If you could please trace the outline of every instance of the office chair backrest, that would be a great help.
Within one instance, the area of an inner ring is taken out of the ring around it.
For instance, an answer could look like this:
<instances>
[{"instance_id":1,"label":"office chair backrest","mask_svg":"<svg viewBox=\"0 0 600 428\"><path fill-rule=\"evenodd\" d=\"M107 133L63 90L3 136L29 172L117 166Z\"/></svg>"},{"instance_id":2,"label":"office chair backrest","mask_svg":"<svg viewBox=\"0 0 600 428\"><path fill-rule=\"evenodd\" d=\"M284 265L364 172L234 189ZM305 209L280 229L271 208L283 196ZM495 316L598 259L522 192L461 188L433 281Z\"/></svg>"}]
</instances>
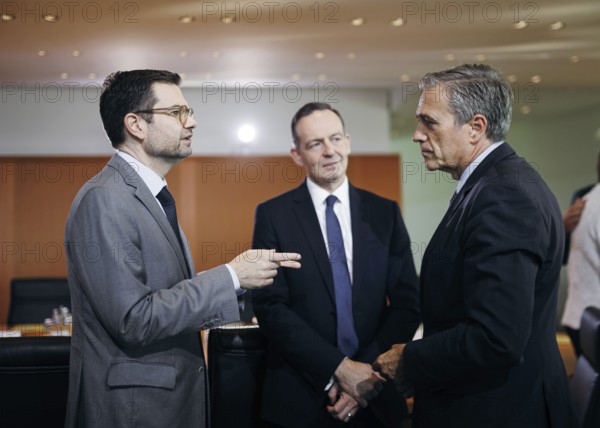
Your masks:
<instances>
[{"instance_id":1,"label":"office chair backrest","mask_svg":"<svg viewBox=\"0 0 600 428\"><path fill-rule=\"evenodd\" d=\"M210 330L208 341L208 369L211 398L211 419L213 428L258 428L264 426L259 417L260 409L261 387L264 377L266 362L266 339L257 325L249 327L241 328L219 328Z\"/></svg>"},{"instance_id":2,"label":"office chair backrest","mask_svg":"<svg viewBox=\"0 0 600 428\"><path fill-rule=\"evenodd\" d=\"M20 337L16 338L0 338L0 427L39 428L60 428L64 426L67 404L68 378L70 347L70 337Z\"/></svg>"},{"instance_id":3,"label":"office chair backrest","mask_svg":"<svg viewBox=\"0 0 600 428\"><path fill-rule=\"evenodd\" d=\"M68 282L66 278L34 278L30 279L13 279L11 283L11 290L8 320L8 324L43 323L45 319L51 317L53 308L57 308L61 305L69 307L71 306Z\"/></svg>"},{"instance_id":4,"label":"office chair backrest","mask_svg":"<svg viewBox=\"0 0 600 428\"><path fill-rule=\"evenodd\" d=\"M582 350L582 354L578 359L575 370L570 382L571 393L583 428L596 428L600 427L600 318L600 308L592 307L587 307L583 313L581 322L580 333L580 341Z\"/></svg>"}]
</instances>

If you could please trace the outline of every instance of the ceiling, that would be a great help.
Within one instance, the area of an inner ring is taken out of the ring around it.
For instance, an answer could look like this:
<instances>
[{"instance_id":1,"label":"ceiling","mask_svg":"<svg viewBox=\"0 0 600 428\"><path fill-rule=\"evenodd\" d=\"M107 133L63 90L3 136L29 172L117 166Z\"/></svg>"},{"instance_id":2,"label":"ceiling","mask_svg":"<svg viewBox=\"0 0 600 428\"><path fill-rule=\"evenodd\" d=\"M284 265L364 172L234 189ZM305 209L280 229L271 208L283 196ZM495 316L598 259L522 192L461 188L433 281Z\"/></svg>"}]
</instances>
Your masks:
<instances>
[{"instance_id":1,"label":"ceiling","mask_svg":"<svg viewBox=\"0 0 600 428\"><path fill-rule=\"evenodd\" d=\"M0 81L28 84L51 82L101 82L111 71L138 68L162 68L184 73L184 86L193 87L208 81L221 85L250 84L280 86L292 83L307 86L330 82L340 87L401 88L418 81L424 73L467 62L486 62L500 68L506 76L525 91L533 78L542 88L568 88L589 94L600 89L600 0L539 0L535 2L508 0L455 2L380 0L215 1L211 2L151 0L95 0L78 2L2 1ZM549 27L560 20L565 27L556 31ZM519 20L529 24L523 29L513 28ZM364 25L353 26L351 20L361 17ZM47 22L42 15L55 15L55 22ZM393 26L390 22L398 17L404 25ZM180 22L186 15L191 23Z\"/></svg>"}]
</instances>

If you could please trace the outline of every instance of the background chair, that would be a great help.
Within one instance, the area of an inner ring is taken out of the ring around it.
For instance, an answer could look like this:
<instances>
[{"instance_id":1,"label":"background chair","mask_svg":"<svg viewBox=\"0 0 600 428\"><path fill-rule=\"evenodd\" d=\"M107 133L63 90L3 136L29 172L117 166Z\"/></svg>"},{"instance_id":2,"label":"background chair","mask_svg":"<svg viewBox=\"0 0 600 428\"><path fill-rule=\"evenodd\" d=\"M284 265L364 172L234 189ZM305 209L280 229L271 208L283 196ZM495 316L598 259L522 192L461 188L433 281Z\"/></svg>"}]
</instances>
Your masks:
<instances>
[{"instance_id":1,"label":"background chair","mask_svg":"<svg viewBox=\"0 0 600 428\"><path fill-rule=\"evenodd\" d=\"M37 428L60 428L64 426L67 404L68 378L70 347L70 337L20 337L16 338L0 338L0 427Z\"/></svg>"},{"instance_id":2,"label":"background chair","mask_svg":"<svg viewBox=\"0 0 600 428\"><path fill-rule=\"evenodd\" d=\"M10 300L8 320L8 324L43 323L45 319L51 317L53 308L57 308L61 305L69 307L71 306L68 283L66 278L36 278L32 279L13 279L11 283Z\"/></svg>"},{"instance_id":3,"label":"background chair","mask_svg":"<svg viewBox=\"0 0 600 428\"><path fill-rule=\"evenodd\" d=\"M570 381L570 387L572 396L578 413L580 418L582 428L596 428L600 427L600 308L592 307L587 307L583 313L581 322L580 333L580 340L582 351L582 355L578 358L574 373Z\"/></svg>"},{"instance_id":4,"label":"background chair","mask_svg":"<svg viewBox=\"0 0 600 428\"><path fill-rule=\"evenodd\" d=\"M236 326L231 325L210 330L208 340L208 368L211 397L211 419L213 428L257 428L265 426L259 417L260 410L261 386L263 381L266 362L266 340L257 325Z\"/></svg>"}]
</instances>

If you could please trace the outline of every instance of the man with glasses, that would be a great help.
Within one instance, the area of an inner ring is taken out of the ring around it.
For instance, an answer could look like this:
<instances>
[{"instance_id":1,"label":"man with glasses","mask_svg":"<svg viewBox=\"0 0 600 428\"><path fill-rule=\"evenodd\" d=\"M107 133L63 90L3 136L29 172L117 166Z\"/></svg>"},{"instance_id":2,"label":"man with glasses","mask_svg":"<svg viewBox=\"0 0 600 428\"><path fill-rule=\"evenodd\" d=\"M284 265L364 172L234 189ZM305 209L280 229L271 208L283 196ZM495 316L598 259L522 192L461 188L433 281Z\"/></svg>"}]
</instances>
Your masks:
<instances>
[{"instance_id":1,"label":"man with glasses","mask_svg":"<svg viewBox=\"0 0 600 428\"><path fill-rule=\"evenodd\" d=\"M255 289L270 285L280 266L298 268L299 254L283 254L265 250L249 250L227 264L196 275L188 243L178 224L175 205L164 177L173 166L191 154L192 133L197 123L179 87L181 77L168 71L137 70L114 73L106 79L100 101L100 112L106 133L117 152L102 171L82 187L70 210L65 235L68 258L68 273L74 319L70 371L67 427L207 427L206 371L198 332L202 329L239 320L236 292L241 289Z\"/></svg>"}]
</instances>

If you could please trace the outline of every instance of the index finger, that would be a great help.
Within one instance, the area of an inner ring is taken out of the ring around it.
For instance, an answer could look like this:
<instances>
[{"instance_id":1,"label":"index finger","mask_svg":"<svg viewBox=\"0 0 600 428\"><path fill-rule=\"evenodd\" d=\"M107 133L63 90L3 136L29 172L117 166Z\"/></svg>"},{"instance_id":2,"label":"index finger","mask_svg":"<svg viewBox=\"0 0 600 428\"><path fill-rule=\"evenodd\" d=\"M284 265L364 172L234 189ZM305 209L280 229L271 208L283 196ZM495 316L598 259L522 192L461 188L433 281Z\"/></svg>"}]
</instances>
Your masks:
<instances>
[{"instance_id":1,"label":"index finger","mask_svg":"<svg viewBox=\"0 0 600 428\"><path fill-rule=\"evenodd\" d=\"M283 253L274 252L270 254L270 260L274 262L291 261L296 261L301 259L301 255L298 253L287 252Z\"/></svg>"}]
</instances>

